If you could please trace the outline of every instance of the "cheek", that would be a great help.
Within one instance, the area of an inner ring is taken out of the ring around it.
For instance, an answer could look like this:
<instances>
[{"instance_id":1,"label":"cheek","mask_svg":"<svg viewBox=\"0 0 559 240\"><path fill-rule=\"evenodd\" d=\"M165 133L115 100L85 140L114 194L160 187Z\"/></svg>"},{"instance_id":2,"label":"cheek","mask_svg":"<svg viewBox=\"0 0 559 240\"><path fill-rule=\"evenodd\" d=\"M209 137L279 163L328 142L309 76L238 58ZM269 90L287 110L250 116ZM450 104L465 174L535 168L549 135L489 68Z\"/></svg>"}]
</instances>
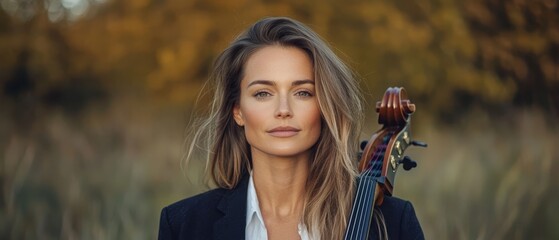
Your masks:
<instances>
[{"instance_id":1,"label":"cheek","mask_svg":"<svg viewBox=\"0 0 559 240\"><path fill-rule=\"evenodd\" d=\"M266 116L261 110L257 108L252 107L245 110L244 115L244 119L245 123L244 128L244 132L247 143L251 146L256 146L262 143L265 137L262 132L266 130L265 121L266 123Z\"/></svg>"},{"instance_id":2,"label":"cheek","mask_svg":"<svg viewBox=\"0 0 559 240\"><path fill-rule=\"evenodd\" d=\"M319 134L320 135L322 121L321 120L321 116L319 107L315 104L308 107L302 110L302 113L306 114L304 119L306 125L310 126L312 136L316 135L317 138Z\"/></svg>"},{"instance_id":3,"label":"cheek","mask_svg":"<svg viewBox=\"0 0 559 240\"><path fill-rule=\"evenodd\" d=\"M245 130L248 131L259 127L259 125L261 125L262 120L258 113L256 111L256 113L252 111L247 111L245 114Z\"/></svg>"},{"instance_id":4,"label":"cheek","mask_svg":"<svg viewBox=\"0 0 559 240\"><path fill-rule=\"evenodd\" d=\"M317 111L315 116L313 120L314 130L315 130L317 135L319 136L322 129L322 125L321 127L322 122L321 115L320 116L320 111Z\"/></svg>"},{"instance_id":5,"label":"cheek","mask_svg":"<svg viewBox=\"0 0 559 240\"><path fill-rule=\"evenodd\" d=\"M269 108L267 108L261 105L248 103L245 102L245 104L241 104L241 110L243 114L244 125L245 133L248 139L252 135L256 134L256 132L264 130L266 121L270 118Z\"/></svg>"}]
</instances>

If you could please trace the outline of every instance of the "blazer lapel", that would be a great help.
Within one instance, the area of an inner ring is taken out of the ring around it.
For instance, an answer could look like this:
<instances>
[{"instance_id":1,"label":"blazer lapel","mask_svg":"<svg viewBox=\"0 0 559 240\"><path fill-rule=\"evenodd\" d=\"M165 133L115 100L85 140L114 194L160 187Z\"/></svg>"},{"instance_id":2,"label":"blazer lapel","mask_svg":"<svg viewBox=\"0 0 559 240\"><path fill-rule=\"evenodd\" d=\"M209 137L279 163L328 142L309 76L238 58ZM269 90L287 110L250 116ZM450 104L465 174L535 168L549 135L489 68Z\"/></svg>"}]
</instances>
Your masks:
<instances>
[{"instance_id":1,"label":"blazer lapel","mask_svg":"<svg viewBox=\"0 0 559 240\"><path fill-rule=\"evenodd\" d=\"M224 195L217 208L224 213L224 216L215 223L213 231L214 233L214 239L218 240L223 239L245 239L246 216L247 194L249 176L245 174L237 186L226 194Z\"/></svg>"}]
</instances>

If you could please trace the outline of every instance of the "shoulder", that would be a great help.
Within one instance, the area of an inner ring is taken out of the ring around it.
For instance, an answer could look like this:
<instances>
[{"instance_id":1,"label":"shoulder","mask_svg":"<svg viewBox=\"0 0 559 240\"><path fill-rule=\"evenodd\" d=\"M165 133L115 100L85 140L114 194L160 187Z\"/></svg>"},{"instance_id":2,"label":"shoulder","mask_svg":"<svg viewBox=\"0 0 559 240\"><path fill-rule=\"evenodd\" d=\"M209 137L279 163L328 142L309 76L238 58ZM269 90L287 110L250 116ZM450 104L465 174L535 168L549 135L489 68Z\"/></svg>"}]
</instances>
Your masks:
<instances>
[{"instance_id":1,"label":"shoulder","mask_svg":"<svg viewBox=\"0 0 559 240\"><path fill-rule=\"evenodd\" d=\"M209 207L216 206L219 202L223 196L228 190L220 188L214 189L176 202L162 209L173 216L180 216L190 212L194 212L206 209Z\"/></svg>"},{"instance_id":2,"label":"shoulder","mask_svg":"<svg viewBox=\"0 0 559 240\"><path fill-rule=\"evenodd\" d=\"M388 235L393 239L424 239L424 236L413 206L411 202L409 201L394 197L385 196L383 203L379 208L380 211L384 217Z\"/></svg>"},{"instance_id":3,"label":"shoulder","mask_svg":"<svg viewBox=\"0 0 559 240\"><path fill-rule=\"evenodd\" d=\"M159 231L159 239L209 239L213 236L222 237L227 234L236 235L244 235L244 229L238 228L239 224L244 225L246 210L246 200L248 180L248 176L244 175L236 186L232 189L219 188L178 201L162 209L161 213ZM213 231L218 228L220 231Z\"/></svg>"},{"instance_id":4,"label":"shoulder","mask_svg":"<svg viewBox=\"0 0 559 240\"><path fill-rule=\"evenodd\" d=\"M221 217L221 213L217 207L223 197L229 190L218 188L178 201L162 209L160 218L159 239L177 239L178 236L183 235L182 232L190 229L198 231L203 230L203 228L212 226L212 222Z\"/></svg>"},{"instance_id":5,"label":"shoulder","mask_svg":"<svg viewBox=\"0 0 559 240\"><path fill-rule=\"evenodd\" d=\"M382 203L379 208L384 212L382 213L398 213L402 214L407 212L414 211L411 202L406 200L395 197L388 196L384 196L383 202ZM390 214L393 215L395 214Z\"/></svg>"}]
</instances>

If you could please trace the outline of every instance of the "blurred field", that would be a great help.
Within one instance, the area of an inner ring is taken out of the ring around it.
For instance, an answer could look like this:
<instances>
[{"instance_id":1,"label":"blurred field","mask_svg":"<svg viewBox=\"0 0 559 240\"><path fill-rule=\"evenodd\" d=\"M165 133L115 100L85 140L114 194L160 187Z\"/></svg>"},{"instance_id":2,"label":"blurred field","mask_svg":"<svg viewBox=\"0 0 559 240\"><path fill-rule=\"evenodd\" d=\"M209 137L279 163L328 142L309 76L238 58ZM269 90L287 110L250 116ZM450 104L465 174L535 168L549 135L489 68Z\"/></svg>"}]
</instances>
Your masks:
<instances>
[{"instance_id":1,"label":"blurred field","mask_svg":"<svg viewBox=\"0 0 559 240\"><path fill-rule=\"evenodd\" d=\"M482 112L474 112L468 115L458 124L451 126L439 126L431 124L416 125L417 138L424 139L431 145L426 149L412 150L411 154L419 163L420 167L409 172L399 171L396 195L412 200L427 236L433 239L558 239L559 231L555 228L556 214L559 210L559 179L555 173L559 168L559 134L556 124L546 120L541 112L524 110L497 118L489 118Z\"/></svg>"},{"instance_id":2,"label":"blurred field","mask_svg":"<svg viewBox=\"0 0 559 240\"><path fill-rule=\"evenodd\" d=\"M447 0L418 2L400 1L264 1L239 0L229 1L178 1L0 0L0 239L154 239L157 234L160 210L163 206L208 189L203 183L203 161L192 161L187 167L182 164L188 121L205 107L209 96L205 95L195 104L200 88L204 83L213 59L239 31L261 17L281 15L293 17L309 25L325 38L359 75L368 102L366 127L362 134L364 140L378 128L373 106L388 86L404 86L418 109L412 118L412 137L430 144L427 149L409 149L407 153L418 161L419 167L409 172L398 171L395 195L412 201L427 239L559 239L559 178L555 173L559 171L559 13L558 1L459 1Z\"/></svg>"},{"instance_id":3,"label":"blurred field","mask_svg":"<svg viewBox=\"0 0 559 240\"><path fill-rule=\"evenodd\" d=\"M107 109L90 110L83 119L70 119L59 112L37 113L37 118L42 120L26 132L17 131L16 124L3 119L1 127L3 203L1 225L2 235L12 239L152 239L156 236L160 208L170 203L203 190L199 174L202 168L198 162L194 162L181 172L180 164L183 136L180 130L186 125L180 110L162 109L148 106L138 107L132 103L116 102ZM539 111L522 111L503 118L491 119L479 112L471 114L455 126L438 126L423 115L420 106L416 118L426 118L413 123L414 138L429 142L428 149L410 149L407 153L419 162L419 167L409 172L400 171L397 176L396 195L412 201L428 239L556 239L559 235L555 224L559 207L558 180L554 172L558 170L557 127L546 121Z\"/></svg>"}]
</instances>

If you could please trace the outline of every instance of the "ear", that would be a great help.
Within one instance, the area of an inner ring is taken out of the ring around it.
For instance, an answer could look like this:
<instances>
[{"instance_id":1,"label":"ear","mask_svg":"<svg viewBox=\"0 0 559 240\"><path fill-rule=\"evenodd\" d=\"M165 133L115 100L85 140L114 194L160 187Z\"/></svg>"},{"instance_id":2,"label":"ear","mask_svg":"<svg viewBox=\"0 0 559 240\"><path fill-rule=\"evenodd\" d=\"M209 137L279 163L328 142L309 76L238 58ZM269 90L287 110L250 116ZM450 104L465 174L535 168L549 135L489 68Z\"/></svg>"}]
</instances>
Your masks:
<instances>
[{"instance_id":1,"label":"ear","mask_svg":"<svg viewBox=\"0 0 559 240\"><path fill-rule=\"evenodd\" d=\"M240 126L244 126L244 119L242 113L238 104L235 104L234 108L233 109L233 116L236 123Z\"/></svg>"}]
</instances>

